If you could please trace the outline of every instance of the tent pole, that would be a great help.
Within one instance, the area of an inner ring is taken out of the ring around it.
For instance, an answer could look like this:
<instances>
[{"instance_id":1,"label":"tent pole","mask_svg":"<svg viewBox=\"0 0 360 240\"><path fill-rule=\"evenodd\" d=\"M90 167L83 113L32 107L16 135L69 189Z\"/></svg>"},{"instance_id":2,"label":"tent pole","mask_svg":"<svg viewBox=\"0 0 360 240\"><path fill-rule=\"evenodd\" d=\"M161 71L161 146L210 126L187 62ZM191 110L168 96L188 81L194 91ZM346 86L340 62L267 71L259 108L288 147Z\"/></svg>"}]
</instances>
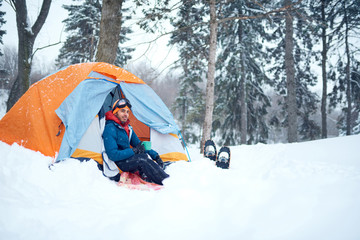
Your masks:
<instances>
[{"instance_id":1,"label":"tent pole","mask_svg":"<svg viewBox=\"0 0 360 240\"><path fill-rule=\"evenodd\" d=\"M191 162L190 154L189 153L185 142L183 137L181 133L181 131L179 131L179 133L185 148L189 159L189 162Z\"/></svg>"}]
</instances>

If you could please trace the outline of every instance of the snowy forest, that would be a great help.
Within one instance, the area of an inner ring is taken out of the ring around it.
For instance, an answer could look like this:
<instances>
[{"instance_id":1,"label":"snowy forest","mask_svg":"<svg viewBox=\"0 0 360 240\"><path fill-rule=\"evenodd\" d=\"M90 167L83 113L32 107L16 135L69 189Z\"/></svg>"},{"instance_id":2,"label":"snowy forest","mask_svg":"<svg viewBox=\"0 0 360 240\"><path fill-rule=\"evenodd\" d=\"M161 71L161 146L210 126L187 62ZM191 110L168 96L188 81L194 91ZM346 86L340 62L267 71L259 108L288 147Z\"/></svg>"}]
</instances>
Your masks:
<instances>
[{"instance_id":1,"label":"snowy forest","mask_svg":"<svg viewBox=\"0 0 360 240\"><path fill-rule=\"evenodd\" d=\"M185 140L190 143L198 143L212 137L220 144L230 145L287 142L298 142L360 133L360 0L287 0L271 1L235 0L231 1L215 0L190 1L184 0L136 0L132 1L114 0L78 0L62 7L68 12L68 17L63 20L66 40L60 43L61 47L54 65L46 66L47 72L35 70L38 49L34 49L34 42L48 16L52 0L43 0L35 22L28 22L27 0L0 0L0 5L9 4L16 15L19 49L10 48L2 42L7 22L5 17L7 13L0 9L0 94L9 94L8 110L34 82L64 66L86 62L103 61L125 68L148 83L170 108L180 127ZM179 58L164 69L155 69L139 61L127 66L136 47L128 47L129 37L138 28L158 38L169 35L167 46L177 50ZM111 51L109 41L116 44Z\"/></svg>"}]
</instances>

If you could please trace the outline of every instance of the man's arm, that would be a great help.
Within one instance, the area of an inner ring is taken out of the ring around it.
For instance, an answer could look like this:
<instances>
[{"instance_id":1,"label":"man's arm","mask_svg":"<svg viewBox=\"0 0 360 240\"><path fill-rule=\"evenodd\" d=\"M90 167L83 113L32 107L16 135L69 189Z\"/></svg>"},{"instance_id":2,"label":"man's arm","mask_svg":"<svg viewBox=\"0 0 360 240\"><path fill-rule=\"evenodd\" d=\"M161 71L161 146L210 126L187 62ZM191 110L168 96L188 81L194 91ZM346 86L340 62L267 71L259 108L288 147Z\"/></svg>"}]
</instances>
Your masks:
<instances>
[{"instance_id":1,"label":"man's arm","mask_svg":"<svg viewBox=\"0 0 360 240\"><path fill-rule=\"evenodd\" d=\"M139 146L137 145L142 143L141 142L137 135L136 135L135 131L132 130L132 133L130 141L131 146L134 147Z\"/></svg>"}]
</instances>

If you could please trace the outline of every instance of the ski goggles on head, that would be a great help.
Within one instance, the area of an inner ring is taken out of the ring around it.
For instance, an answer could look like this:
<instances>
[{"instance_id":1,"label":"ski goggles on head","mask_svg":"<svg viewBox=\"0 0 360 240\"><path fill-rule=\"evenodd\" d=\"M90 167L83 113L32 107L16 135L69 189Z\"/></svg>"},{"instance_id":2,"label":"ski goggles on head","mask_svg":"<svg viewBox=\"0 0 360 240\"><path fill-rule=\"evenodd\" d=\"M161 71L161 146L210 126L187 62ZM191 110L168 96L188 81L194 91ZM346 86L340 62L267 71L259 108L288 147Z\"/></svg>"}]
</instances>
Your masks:
<instances>
[{"instance_id":1,"label":"ski goggles on head","mask_svg":"<svg viewBox=\"0 0 360 240\"><path fill-rule=\"evenodd\" d=\"M113 112L117 109L120 109L126 107L126 106L130 108L130 110L132 106L131 105L128 99L124 98L122 98L118 100L114 103L112 110Z\"/></svg>"}]
</instances>

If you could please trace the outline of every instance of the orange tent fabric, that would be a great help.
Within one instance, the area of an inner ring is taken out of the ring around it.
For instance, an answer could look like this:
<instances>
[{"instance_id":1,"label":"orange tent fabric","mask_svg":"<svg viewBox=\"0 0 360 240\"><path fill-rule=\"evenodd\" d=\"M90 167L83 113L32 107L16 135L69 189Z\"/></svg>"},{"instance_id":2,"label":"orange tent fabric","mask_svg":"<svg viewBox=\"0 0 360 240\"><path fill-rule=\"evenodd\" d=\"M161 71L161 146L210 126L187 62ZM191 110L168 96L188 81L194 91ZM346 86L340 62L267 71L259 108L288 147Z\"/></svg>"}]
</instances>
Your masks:
<instances>
[{"instance_id":1,"label":"orange tent fabric","mask_svg":"<svg viewBox=\"0 0 360 240\"><path fill-rule=\"evenodd\" d=\"M47 156L54 157L60 148L64 132L64 127L61 122L55 111L63 101L78 85L82 81L88 78L89 74L94 71L110 77L119 83L123 81L129 83L144 83L143 81L131 73L123 69L107 63L84 63L69 66L43 79L32 85L29 89L0 121L0 141L10 144L16 143L29 149L40 152Z\"/></svg>"}]
</instances>

